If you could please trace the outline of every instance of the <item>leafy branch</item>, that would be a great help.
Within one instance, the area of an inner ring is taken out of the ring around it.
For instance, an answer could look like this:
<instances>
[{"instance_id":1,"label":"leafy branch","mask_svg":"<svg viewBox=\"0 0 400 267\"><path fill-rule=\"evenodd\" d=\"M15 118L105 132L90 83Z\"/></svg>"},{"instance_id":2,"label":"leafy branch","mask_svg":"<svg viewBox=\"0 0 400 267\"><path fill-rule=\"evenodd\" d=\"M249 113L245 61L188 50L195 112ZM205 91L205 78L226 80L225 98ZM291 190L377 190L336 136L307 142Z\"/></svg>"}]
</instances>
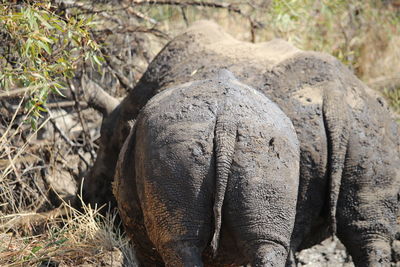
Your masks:
<instances>
[{"instance_id":1,"label":"leafy branch","mask_svg":"<svg viewBox=\"0 0 400 267\"><path fill-rule=\"evenodd\" d=\"M61 91L65 88L65 81L69 78L73 77L75 69L84 61L90 61L92 65L101 64L102 60L99 46L90 35L90 29L93 25L91 18L83 15L70 16L56 14L56 8L50 0L27 2L17 5L10 3L0 5L0 39L4 45L0 49L0 88L11 93L18 88L29 88L29 98L26 102L26 110L34 109L29 120L34 128L42 112L46 112L44 106L50 93L62 95Z\"/></svg>"}]
</instances>

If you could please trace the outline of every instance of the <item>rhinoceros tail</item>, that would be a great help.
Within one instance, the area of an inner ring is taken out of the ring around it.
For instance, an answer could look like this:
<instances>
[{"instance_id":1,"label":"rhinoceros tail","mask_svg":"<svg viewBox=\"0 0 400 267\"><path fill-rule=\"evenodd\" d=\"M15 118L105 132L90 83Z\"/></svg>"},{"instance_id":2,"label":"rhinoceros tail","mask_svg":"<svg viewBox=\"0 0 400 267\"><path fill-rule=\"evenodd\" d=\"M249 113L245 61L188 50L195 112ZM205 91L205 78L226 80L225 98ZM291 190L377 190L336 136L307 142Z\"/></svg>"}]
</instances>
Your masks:
<instances>
[{"instance_id":1,"label":"rhinoceros tail","mask_svg":"<svg viewBox=\"0 0 400 267\"><path fill-rule=\"evenodd\" d=\"M336 234L337 229L336 214L339 195L343 171L345 164L349 135L349 110L344 100L344 96L337 84L329 84L332 86L327 86L325 89L322 108L325 128L328 146L328 173L330 181L329 196L329 209L330 225L332 233Z\"/></svg>"},{"instance_id":2,"label":"rhinoceros tail","mask_svg":"<svg viewBox=\"0 0 400 267\"><path fill-rule=\"evenodd\" d=\"M222 221L222 207L228 182L228 178L232 162L236 140L237 128L236 123L226 115L217 116L215 128L214 140L215 162L216 170L215 195L213 208L214 218L214 234L211 242L211 246L213 251L213 255L216 256L219 240Z\"/></svg>"}]
</instances>

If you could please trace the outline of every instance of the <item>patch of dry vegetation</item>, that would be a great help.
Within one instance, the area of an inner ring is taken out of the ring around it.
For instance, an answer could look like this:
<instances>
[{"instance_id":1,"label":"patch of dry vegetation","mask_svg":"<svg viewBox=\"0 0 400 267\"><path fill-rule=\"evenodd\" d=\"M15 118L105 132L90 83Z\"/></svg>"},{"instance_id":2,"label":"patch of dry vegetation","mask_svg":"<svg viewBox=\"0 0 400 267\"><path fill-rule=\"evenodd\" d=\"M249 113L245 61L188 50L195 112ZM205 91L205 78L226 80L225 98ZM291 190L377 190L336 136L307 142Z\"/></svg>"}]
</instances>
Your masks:
<instances>
[{"instance_id":1,"label":"patch of dry vegetation","mask_svg":"<svg viewBox=\"0 0 400 267\"><path fill-rule=\"evenodd\" d=\"M15 112L11 114L3 106L2 111L7 111L5 114L10 114L10 118L4 118L2 115L0 146L0 165L1 169L0 180L0 215L4 214L21 212L24 210L33 210L37 207L41 206L41 201L40 188L36 183L34 177L40 169L37 160L41 160L35 154L35 149L28 150L29 144L35 136L35 132L31 131L29 126L22 122L31 115L29 110L24 116L18 116L21 110L22 100L18 104ZM39 125L38 130L45 126L46 120Z\"/></svg>"},{"instance_id":2,"label":"patch of dry vegetation","mask_svg":"<svg viewBox=\"0 0 400 267\"><path fill-rule=\"evenodd\" d=\"M50 124L49 120L55 120L50 116L41 122L36 130L32 130L30 126L24 122L31 112L23 112L22 99L16 106L14 114L9 118L2 116L0 131L0 242L0 266L78 266L82 264L88 264L110 266L122 266L123 261L127 261L124 266L135 266L135 256L127 238L121 233L116 221L117 213L109 213L105 216L101 215L96 207L92 208L80 202L81 210L76 209L63 199L68 199L62 190L57 190L57 185L48 177L54 175L50 170L54 168L65 169L71 168L71 163L63 166L57 158L59 153L63 153L65 157L71 159L72 150L65 147L65 140L58 138L38 141L38 134ZM56 199L50 199L49 191L56 195ZM62 203L58 207L54 208L58 203Z\"/></svg>"},{"instance_id":3,"label":"patch of dry vegetation","mask_svg":"<svg viewBox=\"0 0 400 267\"><path fill-rule=\"evenodd\" d=\"M74 266L85 265L122 266L136 266L135 256L127 238L116 228L115 223L116 214L104 216L99 214L98 210L85 206L83 211L79 211L65 203L55 210L46 213L14 214L2 217L2 227L7 226L7 232L0 234L0 266ZM26 229L28 235L21 234L21 228ZM39 234L32 234L33 230Z\"/></svg>"},{"instance_id":4,"label":"patch of dry vegetation","mask_svg":"<svg viewBox=\"0 0 400 267\"><path fill-rule=\"evenodd\" d=\"M272 25L272 30L264 28L265 34L259 34L261 40L266 36L279 37L288 40L298 47L307 50L322 51L334 55L354 71L357 76L371 87L385 94L394 108L399 112L400 72L400 7L398 1L325 1L292 0L288 1L273 1L272 12L267 15L267 25Z\"/></svg>"}]
</instances>

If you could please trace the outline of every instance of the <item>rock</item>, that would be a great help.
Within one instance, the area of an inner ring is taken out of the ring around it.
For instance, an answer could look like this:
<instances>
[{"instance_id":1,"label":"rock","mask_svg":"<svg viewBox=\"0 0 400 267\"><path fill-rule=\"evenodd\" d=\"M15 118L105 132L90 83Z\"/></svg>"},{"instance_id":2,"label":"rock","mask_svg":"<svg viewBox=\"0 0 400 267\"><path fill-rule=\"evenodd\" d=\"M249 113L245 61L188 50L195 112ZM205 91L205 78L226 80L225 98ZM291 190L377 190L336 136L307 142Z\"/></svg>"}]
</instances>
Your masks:
<instances>
[{"instance_id":1,"label":"rock","mask_svg":"<svg viewBox=\"0 0 400 267\"><path fill-rule=\"evenodd\" d=\"M67 134L70 132L72 127L76 125L77 125L77 121L75 119L72 114L68 114L65 110L61 109L57 109L59 110L52 110L52 114L53 120L56 123L60 130ZM54 131L54 126L49 122L42 128L38 131L38 135L37 136L38 140L49 140L54 137L55 134L59 134Z\"/></svg>"},{"instance_id":2,"label":"rock","mask_svg":"<svg viewBox=\"0 0 400 267\"><path fill-rule=\"evenodd\" d=\"M70 201L74 199L77 192L78 188L77 184L71 172L64 169L58 168L51 168L48 175L46 177L46 181L48 185L52 190L49 195L51 202L55 205L60 204L58 199L62 199L65 201Z\"/></svg>"},{"instance_id":3,"label":"rock","mask_svg":"<svg viewBox=\"0 0 400 267\"><path fill-rule=\"evenodd\" d=\"M109 251L105 252L101 260L102 267L103 266L108 266L119 267L123 267L124 265L124 257L122 253L119 249L115 248L111 251Z\"/></svg>"},{"instance_id":4,"label":"rock","mask_svg":"<svg viewBox=\"0 0 400 267\"><path fill-rule=\"evenodd\" d=\"M76 265L76 267L97 267L101 266L118 267L123 267L127 266L130 267L134 265L125 264L124 262L124 258L123 254L120 249L114 248L113 250L109 251L102 252L101 254L86 258L84 263ZM69 267L72 265L63 264L63 263L58 266L61 267ZM40 267L44 267L42 264Z\"/></svg>"},{"instance_id":5,"label":"rock","mask_svg":"<svg viewBox=\"0 0 400 267\"><path fill-rule=\"evenodd\" d=\"M58 267L61 265L57 262L49 260L45 260L45 261L40 262L37 267Z\"/></svg>"},{"instance_id":6,"label":"rock","mask_svg":"<svg viewBox=\"0 0 400 267\"><path fill-rule=\"evenodd\" d=\"M325 240L320 244L314 246L308 249L303 250L297 254L298 262L298 267L317 267L321 266L332 267L354 267L354 265L341 242L335 237L333 240L329 238Z\"/></svg>"},{"instance_id":7,"label":"rock","mask_svg":"<svg viewBox=\"0 0 400 267\"><path fill-rule=\"evenodd\" d=\"M400 241L398 240L394 240L392 246L392 256L394 261L400 263Z\"/></svg>"}]
</instances>

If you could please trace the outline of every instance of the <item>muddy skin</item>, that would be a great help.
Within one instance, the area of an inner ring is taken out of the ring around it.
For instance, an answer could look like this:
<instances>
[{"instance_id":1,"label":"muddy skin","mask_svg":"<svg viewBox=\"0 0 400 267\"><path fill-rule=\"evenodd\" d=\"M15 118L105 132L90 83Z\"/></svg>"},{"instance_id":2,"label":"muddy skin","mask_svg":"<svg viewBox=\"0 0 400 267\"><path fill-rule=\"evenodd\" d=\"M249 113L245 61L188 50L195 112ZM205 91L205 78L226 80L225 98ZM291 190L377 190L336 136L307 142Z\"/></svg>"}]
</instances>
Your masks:
<instances>
[{"instance_id":1,"label":"muddy skin","mask_svg":"<svg viewBox=\"0 0 400 267\"><path fill-rule=\"evenodd\" d=\"M300 142L300 180L296 219L290 249L297 251L317 243L335 232L351 254L357 266L389 266L390 256L390 244L393 238L399 210L400 187L399 130L384 100L361 82L338 60L326 54L302 51L281 40L275 40L265 43L254 44L237 41L213 23L203 21L196 24L170 42L153 61L140 81L115 111L111 119L105 119L105 124L112 124L111 133L104 141L91 175L87 176L85 188L94 192L110 191L110 184L113 178L117 156L129 132L130 126L140 110L152 96L170 86L210 77L217 69L228 68L240 81L257 89L278 105L293 122ZM100 204L113 200L112 194L87 194L87 199L91 204L95 200Z\"/></svg>"},{"instance_id":2,"label":"muddy skin","mask_svg":"<svg viewBox=\"0 0 400 267\"><path fill-rule=\"evenodd\" d=\"M192 82L165 90L151 99L141 112L121 151L118 162L114 185L114 192L125 228L135 244L143 266L154 265L146 257L151 256L160 264L164 262L166 266L203 266L203 262L214 266L251 264L255 266L284 266L288 254L295 217L299 175L299 145L293 125L287 116L263 94L238 82L228 71L223 71L215 78ZM162 260L156 255L147 255L155 247ZM145 229L145 233L136 234Z\"/></svg>"}]
</instances>

